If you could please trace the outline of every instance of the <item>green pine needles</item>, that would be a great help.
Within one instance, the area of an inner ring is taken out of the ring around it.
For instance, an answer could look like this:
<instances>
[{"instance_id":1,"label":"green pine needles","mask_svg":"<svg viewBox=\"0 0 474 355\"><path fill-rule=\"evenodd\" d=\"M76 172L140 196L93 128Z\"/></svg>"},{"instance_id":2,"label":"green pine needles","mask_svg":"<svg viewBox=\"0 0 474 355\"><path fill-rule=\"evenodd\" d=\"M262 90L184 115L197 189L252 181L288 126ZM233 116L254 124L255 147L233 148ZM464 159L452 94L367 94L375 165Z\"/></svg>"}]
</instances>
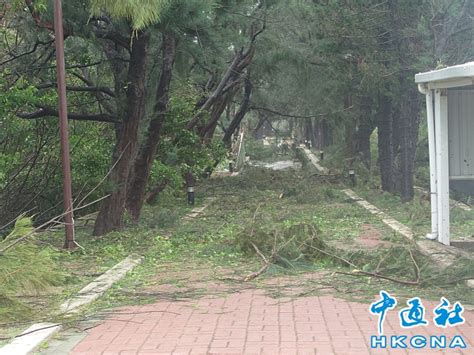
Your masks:
<instances>
[{"instance_id":1,"label":"green pine needles","mask_svg":"<svg viewBox=\"0 0 474 355\"><path fill-rule=\"evenodd\" d=\"M134 30L141 30L152 24L159 22L162 15L169 7L173 1L171 0L91 0L91 10L93 15L99 15L104 12L105 12L114 18L124 18L130 21Z\"/></svg>"},{"instance_id":2,"label":"green pine needles","mask_svg":"<svg viewBox=\"0 0 474 355\"><path fill-rule=\"evenodd\" d=\"M17 244L12 248L0 255L0 319L3 321L17 321L27 319L31 317L34 318L33 309L31 303L32 297L37 295L64 281L64 277L55 260L56 251L52 248L43 246L38 246L36 242L30 238L28 238ZM12 231L4 240L0 242L0 249L7 244L9 244L16 240L33 231L33 227L31 219L26 217L19 217Z\"/></svg>"}]
</instances>

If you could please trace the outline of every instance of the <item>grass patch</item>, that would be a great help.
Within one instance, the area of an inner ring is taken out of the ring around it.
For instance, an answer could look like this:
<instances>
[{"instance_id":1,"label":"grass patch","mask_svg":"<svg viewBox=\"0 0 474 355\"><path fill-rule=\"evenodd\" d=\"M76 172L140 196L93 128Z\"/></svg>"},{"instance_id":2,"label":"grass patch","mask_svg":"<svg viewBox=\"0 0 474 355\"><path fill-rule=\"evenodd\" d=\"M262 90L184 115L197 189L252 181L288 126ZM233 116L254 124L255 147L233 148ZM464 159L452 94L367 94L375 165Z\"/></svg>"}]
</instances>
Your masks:
<instances>
[{"instance_id":1,"label":"grass patch","mask_svg":"<svg viewBox=\"0 0 474 355\"><path fill-rule=\"evenodd\" d=\"M415 189L415 196L413 200L408 202L402 202L398 196L378 190L361 187L355 190L359 195L413 230L416 235L423 236L430 232L431 224L431 213L429 196ZM451 239L472 239L474 235L474 211L465 211L457 207L453 207L450 212L451 216Z\"/></svg>"}]
</instances>

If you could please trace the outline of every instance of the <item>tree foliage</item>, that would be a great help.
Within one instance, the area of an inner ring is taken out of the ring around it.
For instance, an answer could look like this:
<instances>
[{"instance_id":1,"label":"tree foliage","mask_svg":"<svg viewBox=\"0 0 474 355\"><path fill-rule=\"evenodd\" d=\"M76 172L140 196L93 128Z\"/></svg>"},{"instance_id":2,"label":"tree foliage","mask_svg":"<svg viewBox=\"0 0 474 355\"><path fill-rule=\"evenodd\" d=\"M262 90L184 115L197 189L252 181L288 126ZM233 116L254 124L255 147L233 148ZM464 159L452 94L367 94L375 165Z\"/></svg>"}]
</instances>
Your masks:
<instances>
[{"instance_id":1,"label":"tree foliage","mask_svg":"<svg viewBox=\"0 0 474 355\"><path fill-rule=\"evenodd\" d=\"M141 30L154 23L158 22L162 16L164 12L168 9L172 2L171 0L95 0L91 0L91 11L93 15L98 16L102 15L104 12L117 19L124 18L129 20L134 30Z\"/></svg>"},{"instance_id":2,"label":"tree foliage","mask_svg":"<svg viewBox=\"0 0 474 355\"><path fill-rule=\"evenodd\" d=\"M64 1L65 43L74 194L78 201L90 191L87 201L110 195L102 204L97 234L122 228L126 208L138 219L143 204L149 194L167 187L180 191L189 173L199 180L226 155L222 139L228 140L242 125L251 130L294 137L298 141L310 140L321 149L331 144L346 168L357 166L379 172L382 189L401 194L406 199L411 198L419 126L423 105L413 80L414 73L438 67L465 62L474 59L473 2L466 0L312 1L204 0L90 0ZM52 34L52 1L6 1L0 20L0 89L0 184L1 222L7 222L24 211L35 210L37 222L59 213L61 204L55 61ZM379 142L376 152L371 151L375 131ZM130 191L142 194L132 205ZM93 205L84 214L99 208Z\"/></svg>"}]
</instances>

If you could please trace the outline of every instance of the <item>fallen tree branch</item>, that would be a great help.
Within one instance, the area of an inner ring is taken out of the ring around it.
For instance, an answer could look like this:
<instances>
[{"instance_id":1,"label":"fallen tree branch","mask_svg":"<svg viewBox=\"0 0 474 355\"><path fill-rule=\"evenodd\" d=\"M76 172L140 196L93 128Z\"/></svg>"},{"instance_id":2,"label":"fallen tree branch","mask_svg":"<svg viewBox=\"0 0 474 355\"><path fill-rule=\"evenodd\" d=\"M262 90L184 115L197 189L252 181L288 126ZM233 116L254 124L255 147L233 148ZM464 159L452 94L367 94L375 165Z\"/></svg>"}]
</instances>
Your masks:
<instances>
[{"instance_id":1,"label":"fallen tree branch","mask_svg":"<svg viewBox=\"0 0 474 355\"><path fill-rule=\"evenodd\" d=\"M264 264L261 269L246 276L243 280L245 282L252 280L256 278L267 271L271 263L275 258L276 252L275 245L273 248L272 255L269 262L268 258L259 250L259 249L252 241L251 244L252 246L256 252L260 257L263 260ZM252 223L252 228L250 233L250 237L253 237L255 230L254 225L255 227L256 217L258 212L261 206L261 204L259 204L256 209L253 216Z\"/></svg>"},{"instance_id":2,"label":"fallen tree branch","mask_svg":"<svg viewBox=\"0 0 474 355\"><path fill-rule=\"evenodd\" d=\"M265 264L268 264L269 262L267 258L265 256L258 248L254 243L251 243L256 252L263 260Z\"/></svg>"},{"instance_id":3,"label":"fallen tree branch","mask_svg":"<svg viewBox=\"0 0 474 355\"><path fill-rule=\"evenodd\" d=\"M394 278L389 276L385 276L378 273L372 272L367 272L362 270L354 264L346 259L334 254L328 252L321 249L308 244L304 244L318 251L319 252L341 261L346 264L354 268L353 272L346 272L338 271L335 273L342 274L352 276L365 276L377 278L386 280L401 284L406 285L418 286L420 283L420 279L419 268L416 262L410 249L409 249L411 257L414 263L416 272L416 281L408 281Z\"/></svg>"},{"instance_id":4,"label":"fallen tree branch","mask_svg":"<svg viewBox=\"0 0 474 355\"><path fill-rule=\"evenodd\" d=\"M261 269L246 276L243 280L245 282L247 282L252 280L256 278L267 271L270 265L271 264L265 264Z\"/></svg>"},{"instance_id":5,"label":"fallen tree branch","mask_svg":"<svg viewBox=\"0 0 474 355\"><path fill-rule=\"evenodd\" d=\"M412 251L410 247L409 249L409 253L414 266L414 270L416 278L416 281L418 285L420 282L420 269L415 259Z\"/></svg>"},{"instance_id":6,"label":"fallen tree branch","mask_svg":"<svg viewBox=\"0 0 474 355\"><path fill-rule=\"evenodd\" d=\"M267 271L271 264L276 258L276 253L275 248L273 251L270 260L264 255L254 243L251 243L256 252L262 259L264 263L264 265L259 270L248 275L242 281L247 282L256 278L261 275Z\"/></svg>"},{"instance_id":7,"label":"fallen tree branch","mask_svg":"<svg viewBox=\"0 0 474 355\"><path fill-rule=\"evenodd\" d=\"M2 249L0 251L0 256L6 252L6 251L14 246L19 243L34 235L36 232L49 225L55 223L55 224L59 223L59 219L65 216L70 211L67 211L55 217L37 227L32 231L17 239ZM73 211L76 211L88 207L109 197L110 195L111 194L104 196L93 201L85 205L78 208L73 209Z\"/></svg>"},{"instance_id":8,"label":"fallen tree branch","mask_svg":"<svg viewBox=\"0 0 474 355\"><path fill-rule=\"evenodd\" d=\"M366 272L361 270L354 270L354 272L345 272L339 271L335 272L338 274L342 274L350 276L357 276L362 277L367 276L386 280L405 285L408 285L415 286L419 285L419 281L407 281L386 276L370 272Z\"/></svg>"}]
</instances>

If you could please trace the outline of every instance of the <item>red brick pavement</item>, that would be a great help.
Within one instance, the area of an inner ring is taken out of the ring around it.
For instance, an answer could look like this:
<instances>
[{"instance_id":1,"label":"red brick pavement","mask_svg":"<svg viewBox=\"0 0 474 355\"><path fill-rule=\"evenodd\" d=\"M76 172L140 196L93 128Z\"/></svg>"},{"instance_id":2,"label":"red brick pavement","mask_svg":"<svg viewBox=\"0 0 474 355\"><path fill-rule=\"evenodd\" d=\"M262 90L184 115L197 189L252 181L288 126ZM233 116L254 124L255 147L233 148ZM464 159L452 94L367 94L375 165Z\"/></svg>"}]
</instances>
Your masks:
<instances>
[{"instance_id":1,"label":"red brick pavement","mask_svg":"<svg viewBox=\"0 0 474 355\"><path fill-rule=\"evenodd\" d=\"M384 328L386 335L446 335L448 339L457 334L462 335L468 343L468 348L463 351L457 350L388 350L380 349L369 351L370 335L376 335L377 318L369 313L367 304L350 302L329 296L302 297L294 299L274 299L266 296L259 290L247 290L221 298L205 297L197 300L177 301L159 301L153 304L119 309L114 315L92 330L72 351L73 355L114 354L281 354L287 355L296 354L416 354L420 355L429 353L448 354L458 353L473 354L474 322L474 312L464 311L466 323L457 327L442 329L431 326L402 330L399 325L398 312L394 310L388 313ZM435 304L424 302L427 307L426 319L431 320L432 310Z\"/></svg>"}]
</instances>

